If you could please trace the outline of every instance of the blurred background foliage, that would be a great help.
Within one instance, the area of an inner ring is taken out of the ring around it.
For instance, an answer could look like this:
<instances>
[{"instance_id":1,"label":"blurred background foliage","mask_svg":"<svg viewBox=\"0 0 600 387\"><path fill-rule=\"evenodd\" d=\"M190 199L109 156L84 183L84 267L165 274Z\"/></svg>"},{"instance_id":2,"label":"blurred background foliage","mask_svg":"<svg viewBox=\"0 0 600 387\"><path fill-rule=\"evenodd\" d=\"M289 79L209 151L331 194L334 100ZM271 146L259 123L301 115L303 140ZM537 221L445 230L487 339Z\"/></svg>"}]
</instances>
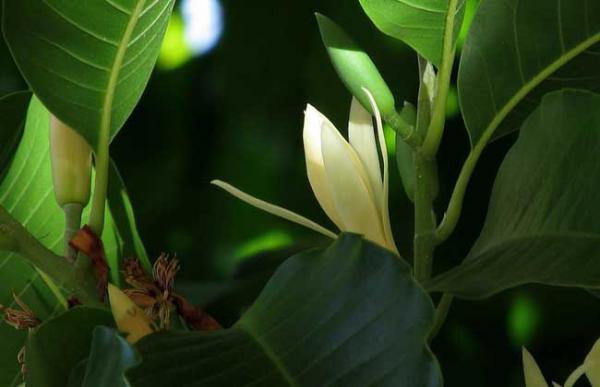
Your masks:
<instances>
[{"instance_id":1,"label":"blurred background foliage","mask_svg":"<svg viewBox=\"0 0 600 387\"><path fill-rule=\"evenodd\" d=\"M257 294L281 260L304 248L327 245L328 241L321 236L251 208L209 185L211 178L222 178L251 193L296 211L332 228L320 209L307 183L302 145L303 108L308 101L324 113L343 131L346 127L350 97L331 67L320 38L313 13L319 10L341 24L372 57L399 101L417 102L417 63L415 55L404 45L379 33L362 12L357 0L341 5L335 0L242 1L222 0L181 0L167 32L157 68L140 103L112 147L112 153L127 184L143 238L152 257L162 252L177 254L183 266L178 282L180 289L226 324L232 324ZM600 306L598 299L581 290L530 286L516 289L483 301L456 301L444 329L432 345L442 365L447 386L522 386L520 346L527 345L549 377L562 381L583 357L599 334ZM465 201L466 207L455 235L438 250L435 269L439 272L461 261L481 228L496 168L514 140L514 134L490 145L473 178ZM437 204L441 214L469 145L453 89L447 111L449 121L439 157L441 189ZM391 215L402 256L410 257L412 212L393 167L391 177ZM0 46L0 95L26 88L3 42ZM467 18L476 8L476 0L469 0ZM393 134L389 133L389 151L393 151Z\"/></svg>"}]
</instances>

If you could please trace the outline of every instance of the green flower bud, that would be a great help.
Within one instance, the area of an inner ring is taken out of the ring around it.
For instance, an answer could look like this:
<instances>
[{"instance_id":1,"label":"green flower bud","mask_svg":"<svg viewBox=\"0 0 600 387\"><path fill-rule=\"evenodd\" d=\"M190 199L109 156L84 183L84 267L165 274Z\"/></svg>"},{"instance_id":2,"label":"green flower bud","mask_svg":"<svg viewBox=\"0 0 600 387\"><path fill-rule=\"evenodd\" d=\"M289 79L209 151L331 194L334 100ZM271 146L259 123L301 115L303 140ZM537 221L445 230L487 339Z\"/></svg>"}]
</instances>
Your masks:
<instances>
[{"instance_id":1,"label":"green flower bud","mask_svg":"<svg viewBox=\"0 0 600 387\"><path fill-rule=\"evenodd\" d=\"M358 99L363 107L373 114L368 98L362 88L366 88L372 94L384 120L405 138L410 135L410 128L395 110L395 104L393 95L371 59L346 33L340 26L324 15L315 13L323 41L336 72L354 97Z\"/></svg>"},{"instance_id":2,"label":"green flower bud","mask_svg":"<svg viewBox=\"0 0 600 387\"><path fill-rule=\"evenodd\" d=\"M91 148L84 138L71 128L59 120L54 116L50 116L50 150L54 190L57 202L62 207L67 204L72 203L79 204L84 207L88 202L90 198L90 184L92 164L92 153Z\"/></svg>"},{"instance_id":3,"label":"green flower bud","mask_svg":"<svg viewBox=\"0 0 600 387\"><path fill-rule=\"evenodd\" d=\"M56 200L65 213L65 232L64 239L66 256L72 260L75 256L75 251L68 246L70 240L80 227L82 210L90 200L90 190L92 163L92 152L91 148L84 138L71 128L51 114L50 119L50 154L54 189Z\"/></svg>"}]
</instances>

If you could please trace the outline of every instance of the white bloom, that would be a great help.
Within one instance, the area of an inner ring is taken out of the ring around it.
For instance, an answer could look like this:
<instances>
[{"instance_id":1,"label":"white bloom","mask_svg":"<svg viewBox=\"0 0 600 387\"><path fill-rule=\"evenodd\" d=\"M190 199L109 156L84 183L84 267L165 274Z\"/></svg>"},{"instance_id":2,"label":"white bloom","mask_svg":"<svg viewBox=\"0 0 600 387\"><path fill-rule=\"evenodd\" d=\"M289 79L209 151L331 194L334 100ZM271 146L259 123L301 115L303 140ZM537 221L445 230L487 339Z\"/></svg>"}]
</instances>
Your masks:
<instances>
[{"instance_id":1,"label":"white bloom","mask_svg":"<svg viewBox=\"0 0 600 387\"><path fill-rule=\"evenodd\" d=\"M592 387L600 387L600 338L593 347L582 364L573 371L566 380L564 387L573 387L584 374L587 377ZM523 364L526 387L549 387L540 369L532 355L523 347ZM558 384L553 382L553 387L562 387Z\"/></svg>"},{"instance_id":2,"label":"white bloom","mask_svg":"<svg viewBox=\"0 0 600 387\"><path fill-rule=\"evenodd\" d=\"M309 104L306 109L303 135L308 179L318 202L331 220L342 231L356 233L362 235L367 239L397 253L391 230L388 209L388 162L381 118L372 95L366 89L375 115L377 135L375 133L372 117L355 98L352 102L348 129L349 141L346 140L326 117ZM331 237L335 237L334 233L305 218L290 211L255 198L221 181L212 182L242 200L261 209L305 226Z\"/></svg>"},{"instance_id":3,"label":"white bloom","mask_svg":"<svg viewBox=\"0 0 600 387\"><path fill-rule=\"evenodd\" d=\"M525 382L525 387L549 387L537 363L531 353L524 348L522 348L522 357Z\"/></svg>"}]
</instances>

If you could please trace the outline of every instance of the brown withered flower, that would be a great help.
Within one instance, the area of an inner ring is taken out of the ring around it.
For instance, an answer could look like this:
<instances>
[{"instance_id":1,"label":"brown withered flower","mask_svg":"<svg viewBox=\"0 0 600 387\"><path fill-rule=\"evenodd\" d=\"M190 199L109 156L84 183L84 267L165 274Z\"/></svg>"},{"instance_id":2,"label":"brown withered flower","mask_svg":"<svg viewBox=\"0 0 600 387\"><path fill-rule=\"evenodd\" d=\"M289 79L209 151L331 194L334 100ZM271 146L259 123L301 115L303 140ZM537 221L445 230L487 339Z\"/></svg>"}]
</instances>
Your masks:
<instances>
[{"instance_id":1,"label":"brown withered flower","mask_svg":"<svg viewBox=\"0 0 600 387\"><path fill-rule=\"evenodd\" d=\"M154 264L151 277L146 274L138 259L132 259L125 262L124 269L124 277L126 282L134 288L123 290L136 304L142 308L151 319L158 320L161 329L168 329L172 312L177 311L193 329L202 330L210 330L221 329L220 325L209 315L193 305L180 295L174 292L174 283L175 277L180 268L178 261L175 257L171 258L165 254L161 254Z\"/></svg>"},{"instance_id":2,"label":"brown withered flower","mask_svg":"<svg viewBox=\"0 0 600 387\"><path fill-rule=\"evenodd\" d=\"M125 263L124 270L125 281L133 287L133 289L125 289L124 292L139 306L140 306L151 319L160 321L160 329L165 329L169 327L172 309L176 308L172 301L173 286L175 276L179 268L178 260L162 253L153 265L152 279L147 276L140 264L139 260L129 260Z\"/></svg>"},{"instance_id":3,"label":"brown withered flower","mask_svg":"<svg viewBox=\"0 0 600 387\"><path fill-rule=\"evenodd\" d=\"M20 309L0 305L0 311L4 316L5 322L16 329L21 330L27 329L30 330L34 329L39 326L41 322L35 315L31 309L14 293L13 294L14 302ZM24 376L26 372L25 355L25 346L17 353L17 360L21 370L22 375Z\"/></svg>"},{"instance_id":4,"label":"brown withered flower","mask_svg":"<svg viewBox=\"0 0 600 387\"><path fill-rule=\"evenodd\" d=\"M37 327L41 322L34 314L28 306L14 293L13 294L14 302L18 305L20 309L13 308L0 305L0 313L4 314L4 319L6 323L10 325L16 329L31 329Z\"/></svg>"}]
</instances>

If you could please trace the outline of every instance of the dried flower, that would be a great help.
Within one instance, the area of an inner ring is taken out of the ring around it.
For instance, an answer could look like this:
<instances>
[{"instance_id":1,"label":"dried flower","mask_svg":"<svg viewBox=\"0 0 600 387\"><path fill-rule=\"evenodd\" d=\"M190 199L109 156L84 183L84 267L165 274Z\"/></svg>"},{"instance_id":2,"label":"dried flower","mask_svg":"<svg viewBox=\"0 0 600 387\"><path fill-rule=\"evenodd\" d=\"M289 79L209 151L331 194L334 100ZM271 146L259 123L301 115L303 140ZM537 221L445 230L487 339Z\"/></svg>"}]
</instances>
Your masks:
<instances>
[{"instance_id":1,"label":"dried flower","mask_svg":"<svg viewBox=\"0 0 600 387\"><path fill-rule=\"evenodd\" d=\"M124 266L124 277L126 282L134 288L123 290L152 320L158 320L161 329L168 329L172 311L176 310L192 328L199 330L213 330L222 328L211 316L193 305L182 296L174 292L174 283L175 277L180 268L178 261L175 257L171 258L165 254L161 254L154 264L151 278L146 274L137 259L127 260Z\"/></svg>"},{"instance_id":2,"label":"dried flower","mask_svg":"<svg viewBox=\"0 0 600 387\"><path fill-rule=\"evenodd\" d=\"M4 318L6 323L19 330L26 329L31 329L37 327L41 322L34 314L31 310L17 295L13 293L14 302L20 307L20 310L15 308L7 307L0 305L0 312L4 314Z\"/></svg>"},{"instance_id":3,"label":"dried flower","mask_svg":"<svg viewBox=\"0 0 600 387\"><path fill-rule=\"evenodd\" d=\"M39 326L41 322L34 314L32 310L14 293L13 294L14 302L21 308L19 309L0 305L0 313L4 314L4 318L6 323L17 329L21 330L26 329L31 330ZM26 372L25 353L25 347L22 347L17 355L17 361L20 366L21 374L24 376Z\"/></svg>"},{"instance_id":4,"label":"dried flower","mask_svg":"<svg viewBox=\"0 0 600 387\"><path fill-rule=\"evenodd\" d=\"M101 240L90 227L86 225L76 233L70 241L70 246L79 252L83 253L90 258L94 269L97 281L97 290L100 301L104 301L105 298L108 281L109 268L106 259L103 244Z\"/></svg>"}]
</instances>

